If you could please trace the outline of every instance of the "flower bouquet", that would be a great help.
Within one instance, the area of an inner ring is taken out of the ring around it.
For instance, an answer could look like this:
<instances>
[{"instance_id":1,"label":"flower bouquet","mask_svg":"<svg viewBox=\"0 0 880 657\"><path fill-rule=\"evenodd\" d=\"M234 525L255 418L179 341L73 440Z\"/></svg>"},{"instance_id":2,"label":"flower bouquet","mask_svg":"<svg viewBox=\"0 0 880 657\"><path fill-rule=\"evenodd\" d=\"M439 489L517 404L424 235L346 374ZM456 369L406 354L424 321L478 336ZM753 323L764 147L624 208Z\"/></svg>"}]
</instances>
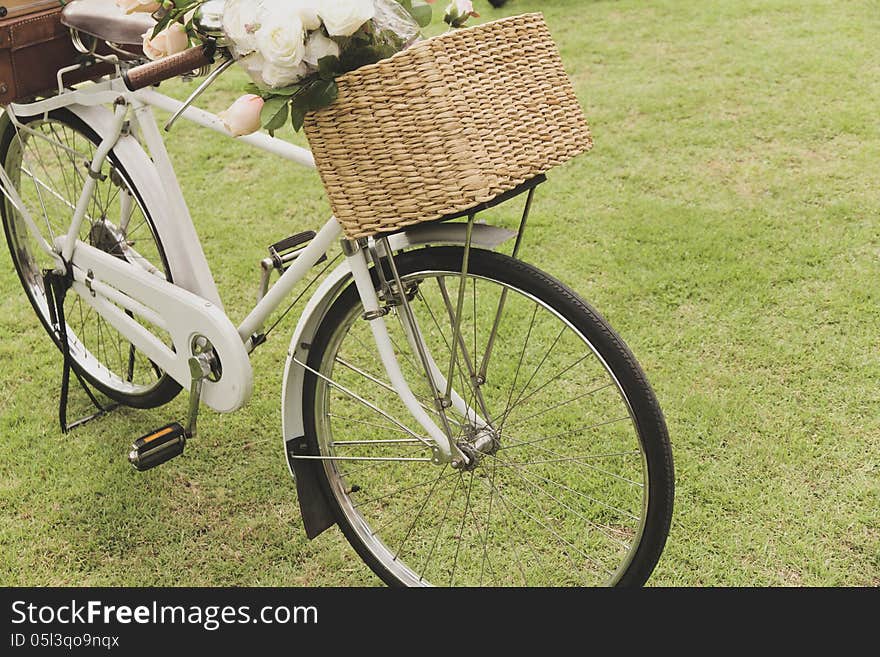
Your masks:
<instances>
[{"instance_id":1,"label":"flower bouquet","mask_svg":"<svg viewBox=\"0 0 880 657\"><path fill-rule=\"evenodd\" d=\"M273 134L290 120L295 131L301 130L307 113L327 107L336 100L338 89L335 79L340 75L383 60L407 48L421 38L420 30L431 22L433 0L226 0L223 15L223 28L231 51L252 79L246 94L220 115L233 135L242 136L263 128ZM192 23L194 11L206 0L115 0L126 11L151 11L158 19L156 27L144 35L144 52L152 60L181 51L200 40ZM444 19L451 27L462 27L471 16L476 16L471 0L455 0L447 6Z\"/></svg>"}]
</instances>

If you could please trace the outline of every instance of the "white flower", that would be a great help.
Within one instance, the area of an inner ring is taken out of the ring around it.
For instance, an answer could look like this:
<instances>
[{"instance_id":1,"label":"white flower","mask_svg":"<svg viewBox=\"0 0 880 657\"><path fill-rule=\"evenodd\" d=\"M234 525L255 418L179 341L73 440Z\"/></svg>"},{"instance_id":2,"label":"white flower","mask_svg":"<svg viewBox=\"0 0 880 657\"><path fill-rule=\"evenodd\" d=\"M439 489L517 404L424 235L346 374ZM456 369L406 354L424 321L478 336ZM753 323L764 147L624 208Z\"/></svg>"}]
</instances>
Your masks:
<instances>
[{"instance_id":1,"label":"white flower","mask_svg":"<svg viewBox=\"0 0 880 657\"><path fill-rule=\"evenodd\" d=\"M246 54L257 49L256 34L260 27L260 16L262 9L260 3L249 0L227 0L222 18L224 32L233 43L238 54Z\"/></svg>"},{"instance_id":2,"label":"white flower","mask_svg":"<svg viewBox=\"0 0 880 657\"><path fill-rule=\"evenodd\" d=\"M299 80L304 74L305 66L303 59L305 52L305 31L296 9L290 4L279 1L265 6L261 19L261 25L256 34L257 49L266 62L262 75L266 83L273 87L287 86Z\"/></svg>"},{"instance_id":3,"label":"white flower","mask_svg":"<svg viewBox=\"0 0 880 657\"><path fill-rule=\"evenodd\" d=\"M266 62L265 58L258 52L254 52L239 60L239 64L243 66L250 77L255 83L264 87L277 88L289 86L299 81L304 77L313 72L304 61L297 67L276 67Z\"/></svg>"},{"instance_id":4,"label":"white flower","mask_svg":"<svg viewBox=\"0 0 880 657\"><path fill-rule=\"evenodd\" d=\"M238 60L238 63L243 66L248 74L255 83L261 84L265 84L262 78L262 71L265 66L265 60L259 52L254 52Z\"/></svg>"},{"instance_id":5,"label":"white flower","mask_svg":"<svg viewBox=\"0 0 880 657\"><path fill-rule=\"evenodd\" d=\"M280 3L271 7L267 7L262 16L262 23L256 34L257 49L269 63L281 66L297 66L302 61L305 49L304 30L302 23L297 15L288 7L283 7Z\"/></svg>"},{"instance_id":6,"label":"white flower","mask_svg":"<svg viewBox=\"0 0 880 657\"><path fill-rule=\"evenodd\" d=\"M311 31L319 29L321 25L321 21L318 14L321 0L264 0L267 4L277 2L289 7L297 14L301 21L305 30Z\"/></svg>"},{"instance_id":7,"label":"white flower","mask_svg":"<svg viewBox=\"0 0 880 657\"><path fill-rule=\"evenodd\" d=\"M218 114L228 131L235 137L251 134L261 128L261 113L264 103L262 97L252 94L248 94L239 98L226 110Z\"/></svg>"},{"instance_id":8,"label":"white flower","mask_svg":"<svg viewBox=\"0 0 880 657\"><path fill-rule=\"evenodd\" d=\"M189 45L189 37L183 25L174 21L152 38L153 31L152 27L143 34L143 50L146 56L152 60L160 59L165 57L185 50Z\"/></svg>"},{"instance_id":9,"label":"white flower","mask_svg":"<svg viewBox=\"0 0 880 657\"><path fill-rule=\"evenodd\" d=\"M322 20L327 31L330 36L350 36L368 21L374 17L375 11L373 0L337 0L339 1L325 2L321 3L318 10L318 14Z\"/></svg>"},{"instance_id":10,"label":"white flower","mask_svg":"<svg viewBox=\"0 0 880 657\"><path fill-rule=\"evenodd\" d=\"M447 8L447 12L448 14L453 8L459 15L469 14L475 14L472 0L453 0Z\"/></svg>"},{"instance_id":11,"label":"white flower","mask_svg":"<svg viewBox=\"0 0 880 657\"><path fill-rule=\"evenodd\" d=\"M137 12L154 12L160 8L160 3L154 0L116 0L116 5L127 14L131 14Z\"/></svg>"},{"instance_id":12,"label":"white flower","mask_svg":"<svg viewBox=\"0 0 880 657\"><path fill-rule=\"evenodd\" d=\"M263 67L261 73L261 77L265 84L272 88L281 88L289 86L298 82L303 78L307 76L311 71L306 63L303 61L296 66L278 66L271 63L266 63Z\"/></svg>"},{"instance_id":13,"label":"white flower","mask_svg":"<svg viewBox=\"0 0 880 657\"><path fill-rule=\"evenodd\" d=\"M307 40L305 48L304 61L311 66L317 68L319 60L325 57L330 56L338 57L340 54L340 47L335 41L325 36L322 31L319 30L312 33Z\"/></svg>"}]
</instances>

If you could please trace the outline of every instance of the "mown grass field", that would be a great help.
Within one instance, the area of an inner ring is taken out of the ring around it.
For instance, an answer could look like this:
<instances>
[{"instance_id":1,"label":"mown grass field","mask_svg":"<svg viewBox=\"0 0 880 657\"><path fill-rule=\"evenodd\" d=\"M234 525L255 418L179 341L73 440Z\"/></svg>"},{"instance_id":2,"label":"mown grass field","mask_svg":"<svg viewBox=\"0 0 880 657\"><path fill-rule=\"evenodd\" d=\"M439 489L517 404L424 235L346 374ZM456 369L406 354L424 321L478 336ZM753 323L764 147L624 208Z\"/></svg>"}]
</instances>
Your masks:
<instances>
[{"instance_id":1,"label":"mown grass field","mask_svg":"<svg viewBox=\"0 0 880 657\"><path fill-rule=\"evenodd\" d=\"M664 586L875 586L880 584L880 148L880 7L875 0L615 1L513 0L502 13L482 2L483 18L534 10L544 11L592 126L595 150L555 171L538 196L523 255L581 292L618 330L643 364L667 417L677 468L676 510L667 547L650 584ZM156 412L120 410L63 438L56 422L60 359L27 304L4 248L0 272L0 585L378 585L336 529L309 543L302 532L295 490L281 451L279 399L282 369L294 316L255 355L256 387L251 405L235 415L202 414L199 437L183 457L143 475L132 471L124 456L133 438L185 414L186 394ZM329 211L317 177L182 123L174 130L170 149L229 314L239 321L251 306L266 245L293 232L319 226ZM229 74L204 98L204 107L220 111L235 98L243 77ZM505 226L515 222L512 208L494 215ZM166 85L181 97L192 84Z\"/></svg>"}]
</instances>

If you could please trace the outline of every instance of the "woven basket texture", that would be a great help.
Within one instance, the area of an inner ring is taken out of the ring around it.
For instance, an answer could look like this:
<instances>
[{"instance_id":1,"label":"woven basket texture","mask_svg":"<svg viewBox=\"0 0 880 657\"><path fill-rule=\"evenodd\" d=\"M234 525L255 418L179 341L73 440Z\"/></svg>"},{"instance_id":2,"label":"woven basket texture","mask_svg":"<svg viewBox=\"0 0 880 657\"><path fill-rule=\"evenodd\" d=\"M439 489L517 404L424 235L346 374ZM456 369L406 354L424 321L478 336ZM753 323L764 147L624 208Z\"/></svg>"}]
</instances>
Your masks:
<instances>
[{"instance_id":1,"label":"woven basket texture","mask_svg":"<svg viewBox=\"0 0 880 657\"><path fill-rule=\"evenodd\" d=\"M406 226L458 214L506 192L592 147L589 128L543 16L536 12L450 32L421 42L390 58L338 77L339 95L335 104L306 116L305 130L333 211L350 239L400 230Z\"/></svg>"}]
</instances>

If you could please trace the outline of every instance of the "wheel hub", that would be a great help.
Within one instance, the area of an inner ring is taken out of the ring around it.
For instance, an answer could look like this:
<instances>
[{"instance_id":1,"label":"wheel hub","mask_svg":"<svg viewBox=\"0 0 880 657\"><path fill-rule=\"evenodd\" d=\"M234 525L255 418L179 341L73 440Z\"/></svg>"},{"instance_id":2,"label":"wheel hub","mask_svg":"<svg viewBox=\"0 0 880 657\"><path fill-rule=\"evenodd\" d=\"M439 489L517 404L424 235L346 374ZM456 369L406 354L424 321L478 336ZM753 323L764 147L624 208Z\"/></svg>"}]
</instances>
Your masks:
<instances>
[{"instance_id":1,"label":"wheel hub","mask_svg":"<svg viewBox=\"0 0 880 657\"><path fill-rule=\"evenodd\" d=\"M125 237L121 234L104 218L93 224L89 232L89 241L91 245L103 251L120 259L125 259L125 254L123 248Z\"/></svg>"},{"instance_id":2,"label":"wheel hub","mask_svg":"<svg viewBox=\"0 0 880 657\"><path fill-rule=\"evenodd\" d=\"M500 447L500 442L495 432L491 429L487 427L482 429L470 429L468 439L457 443L458 448L468 457L469 463L460 469L467 471L475 469L485 455L493 456Z\"/></svg>"}]
</instances>

